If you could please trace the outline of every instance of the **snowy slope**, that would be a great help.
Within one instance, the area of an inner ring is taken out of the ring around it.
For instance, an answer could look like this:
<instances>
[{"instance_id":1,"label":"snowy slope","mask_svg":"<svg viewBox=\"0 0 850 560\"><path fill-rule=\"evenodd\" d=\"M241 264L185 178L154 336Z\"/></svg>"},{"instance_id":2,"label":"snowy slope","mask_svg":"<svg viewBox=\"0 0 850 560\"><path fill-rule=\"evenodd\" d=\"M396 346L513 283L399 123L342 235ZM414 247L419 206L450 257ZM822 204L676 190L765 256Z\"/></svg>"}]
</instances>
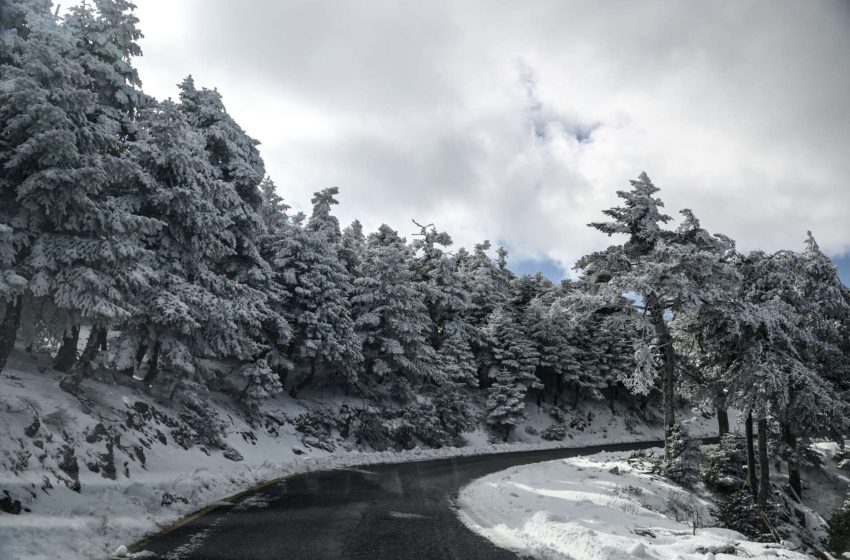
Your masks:
<instances>
[{"instance_id":1,"label":"snowy slope","mask_svg":"<svg viewBox=\"0 0 850 560\"><path fill-rule=\"evenodd\" d=\"M709 503L657 476L641 473L630 464L627 453L601 453L596 455L520 466L486 476L470 484L461 491L458 501L460 519L471 529L500 546L520 553L547 560L617 560L625 558L669 559L704 558L730 559L737 557L805 559L809 557L773 544L752 543L735 531L705 527L711 524Z\"/></svg>"},{"instance_id":2,"label":"snowy slope","mask_svg":"<svg viewBox=\"0 0 850 560\"><path fill-rule=\"evenodd\" d=\"M305 446L292 420L309 408L334 409L357 400L337 395L326 399L314 394L309 401L281 396L264 406L264 420L250 425L225 395L212 397L207 404L226 424L225 450L197 444L185 449L179 444L187 428L173 404L157 402L131 382L88 380L80 400L57 389L60 374L49 368L41 357L15 353L8 367L0 376L0 487L27 510L18 515L0 513L0 559L104 558L120 544L127 544L187 514L258 483L297 472L354 465L502 451L659 439L659 429L623 414L612 415L606 404L585 406L571 414L575 427L563 441L543 441L538 434L554 422L547 412L529 403L530 421L517 428L512 444L491 444L482 428L468 434L466 447L386 452L354 449L355 445L336 436L334 453ZM700 418L694 431L712 435L714 422Z\"/></svg>"}]
</instances>

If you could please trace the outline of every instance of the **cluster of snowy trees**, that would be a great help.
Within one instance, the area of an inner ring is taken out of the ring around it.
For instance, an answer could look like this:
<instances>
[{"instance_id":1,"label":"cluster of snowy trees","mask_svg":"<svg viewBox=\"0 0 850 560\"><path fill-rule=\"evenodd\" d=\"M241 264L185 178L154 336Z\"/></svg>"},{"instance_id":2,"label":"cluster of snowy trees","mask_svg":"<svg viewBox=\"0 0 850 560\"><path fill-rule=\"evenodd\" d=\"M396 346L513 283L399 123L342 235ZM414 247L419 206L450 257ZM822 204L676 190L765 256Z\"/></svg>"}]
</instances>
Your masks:
<instances>
[{"instance_id":1,"label":"cluster of snowy trees","mask_svg":"<svg viewBox=\"0 0 850 560\"><path fill-rule=\"evenodd\" d=\"M367 235L357 221L343 230L332 212L339 192L333 187L315 193L311 215L290 212L266 174L256 144L228 114L217 91L197 87L190 77L181 82L179 100L158 101L145 94L133 64L141 35L130 1L100 0L73 7L60 19L48 0L13 0L2 5L2 86L0 90L0 275L0 368L16 343L53 349L55 369L66 372L61 387L75 394L94 371L120 372L173 397L197 401L205 391L234 388L238 398L252 404L288 389L294 396L306 388L336 388L371 396L410 399L425 392L447 410L468 408L469 397L486 399L487 421L505 435L524 417L527 392L557 400L567 393L601 399L630 370L633 311L625 297L593 296L568 283L556 285L541 276L517 278L508 270L503 248L492 259L488 242L452 252L450 235L417 223L410 241L386 225ZM235 365L225 375L212 361ZM578 321L578 309L586 310L591 319Z\"/></svg>"},{"instance_id":2,"label":"cluster of snowy trees","mask_svg":"<svg viewBox=\"0 0 850 560\"><path fill-rule=\"evenodd\" d=\"M579 260L587 282L595 282L604 290L636 293L645 348L637 347L635 373L625 382L635 391L646 392L660 379L668 461L675 438L674 401L681 396L705 410L716 410L721 435L729 429L727 408L731 406L744 413L749 483L754 496L762 507L769 500L769 442L774 440L773 455L787 461L791 488L800 498L802 491L799 474L800 442L823 436L843 443L850 419L850 292L839 279L836 268L809 233L802 252L783 250L772 254L756 251L742 255L728 236L708 234L690 210L682 210L683 219L676 230L663 229L672 218L662 213L663 203L654 195L659 191L643 173L628 192L618 192L624 205L604 211L613 221L590 225L610 235L622 234L627 241ZM758 462L756 458L754 423L757 427Z\"/></svg>"},{"instance_id":3,"label":"cluster of snowy trees","mask_svg":"<svg viewBox=\"0 0 850 560\"><path fill-rule=\"evenodd\" d=\"M158 101L145 94L133 64L141 35L128 0L93 0L57 18L49 0L8 0L0 10L0 369L16 343L54 348L54 368L66 372L61 387L75 394L95 371L111 371L172 397L197 404L207 391L226 390L250 406L283 391L340 390L372 398L411 402L424 396L457 416L456 426L468 426L469 400L483 400L488 424L506 439L534 400L570 406L580 399L616 400L628 392L661 396L665 430L672 434L678 400L685 399L719 415L723 431L728 406L743 410L751 436L758 425L759 451L765 453L771 432L780 433L790 466L796 464L799 440L822 435L837 437L846 431L850 356L850 295L811 236L802 252L740 254L730 238L707 233L687 209L679 228L671 230L651 180L642 174L596 229L625 241L579 260L580 280L554 283L539 275L517 277L507 269L507 251L482 242L471 251L452 248L451 236L431 225L414 224L410 240L385 225L367 235L358 221L342 228L333 213L339 191L332 187L314 194L310 215L291 212L267 176L255 141L228 115L219 93L183 80L178 100Z\"/></svg>"}]
</instances>

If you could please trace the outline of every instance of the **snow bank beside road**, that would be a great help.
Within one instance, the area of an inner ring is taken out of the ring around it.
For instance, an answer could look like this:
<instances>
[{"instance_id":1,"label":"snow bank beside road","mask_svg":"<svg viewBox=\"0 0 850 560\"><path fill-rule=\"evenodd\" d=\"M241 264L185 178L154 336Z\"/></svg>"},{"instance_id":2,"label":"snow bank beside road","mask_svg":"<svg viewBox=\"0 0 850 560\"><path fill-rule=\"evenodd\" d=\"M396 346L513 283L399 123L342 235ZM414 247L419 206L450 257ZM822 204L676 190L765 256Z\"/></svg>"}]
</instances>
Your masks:
<instances>
[{"instance_id":1,"label":"snow bank beside road","mask_svg":"<svg viewBox=\"0 0 850 560\"><path fill-rule=\"evenodd\" d=\"M737 532L718 528L692 528L695 521L698 527L712 523L708 503L660 477L637 472L627 461L628 453L601 453L594 455L520 466L486 476L470 484L461 491L458 501L460 519L472 530L491 540L495 544L521 554L549 560L620 560L626 558L643 558L661 560L750 557L804 560L807 556L781 548L777 545L750 542Z\"/></svg>"}]
</instances>

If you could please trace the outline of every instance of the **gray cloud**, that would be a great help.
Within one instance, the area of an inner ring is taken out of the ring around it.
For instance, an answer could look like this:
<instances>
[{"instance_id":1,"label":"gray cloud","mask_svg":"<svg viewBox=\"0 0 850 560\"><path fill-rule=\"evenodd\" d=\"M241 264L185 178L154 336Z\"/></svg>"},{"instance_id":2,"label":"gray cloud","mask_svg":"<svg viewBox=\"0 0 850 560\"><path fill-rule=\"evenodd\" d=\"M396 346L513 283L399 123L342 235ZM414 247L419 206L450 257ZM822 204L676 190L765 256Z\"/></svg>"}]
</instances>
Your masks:
<instances>
[{"instance_id":1,"label":"gray cloud","mask_svg":"<svg viewBox=\"0 0 850 560\"><path fill-rule=\"evenodd\" d=\"M843 2L533 2L372 2L139 0L146 56L138 63L147 87L158 96L174 95L176 82L191 71L199 83L219 87L232 114L259 140L270 172L289 203L304 209L313 190L334 184L342 188L341 220L359 217L372 228L384 221L409 234L411 217L436 223L466 245L484 238L507 240L517 257L553 258L566 266L583 253L605 245L607 240L584 226L615 201L614 191L645 169L656 182L671 214L691 206L707 227L734 236L742 248L800 247L806 229L813 229L823 248L835 255L850 250L850 60L850 11Z\"/></svg>"}]
</instances>

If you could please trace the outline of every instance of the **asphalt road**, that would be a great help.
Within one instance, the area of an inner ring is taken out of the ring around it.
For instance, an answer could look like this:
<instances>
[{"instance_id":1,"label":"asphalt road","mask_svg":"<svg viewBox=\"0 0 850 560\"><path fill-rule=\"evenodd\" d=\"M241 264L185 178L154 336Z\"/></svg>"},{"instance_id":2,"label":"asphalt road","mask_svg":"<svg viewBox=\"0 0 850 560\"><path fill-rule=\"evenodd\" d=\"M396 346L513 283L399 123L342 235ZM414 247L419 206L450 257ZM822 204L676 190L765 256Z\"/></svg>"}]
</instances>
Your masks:
<instances>
[{"instance_id":1,"label":"asphalt road","mask_svg":"<svg viewBox=\"0 0 850 560\"><path fill-rule=\"evenodd\" d=\"M156 553L158 558L173 560L252 560L256 559L305 560L345 559L406 560L454 559L459 560L517 560L516 554L499 548L467 529L457 518L452 503L460 488L474 479L512 466L607 451L628 451L662 445L661 441L638 444L614 444L580 448L495 454L416 462L368 466L362 468L319 472L298 475L239 498L232 506L221 507L143 545L144 550Z\"/></svg>"}]
</instances>

